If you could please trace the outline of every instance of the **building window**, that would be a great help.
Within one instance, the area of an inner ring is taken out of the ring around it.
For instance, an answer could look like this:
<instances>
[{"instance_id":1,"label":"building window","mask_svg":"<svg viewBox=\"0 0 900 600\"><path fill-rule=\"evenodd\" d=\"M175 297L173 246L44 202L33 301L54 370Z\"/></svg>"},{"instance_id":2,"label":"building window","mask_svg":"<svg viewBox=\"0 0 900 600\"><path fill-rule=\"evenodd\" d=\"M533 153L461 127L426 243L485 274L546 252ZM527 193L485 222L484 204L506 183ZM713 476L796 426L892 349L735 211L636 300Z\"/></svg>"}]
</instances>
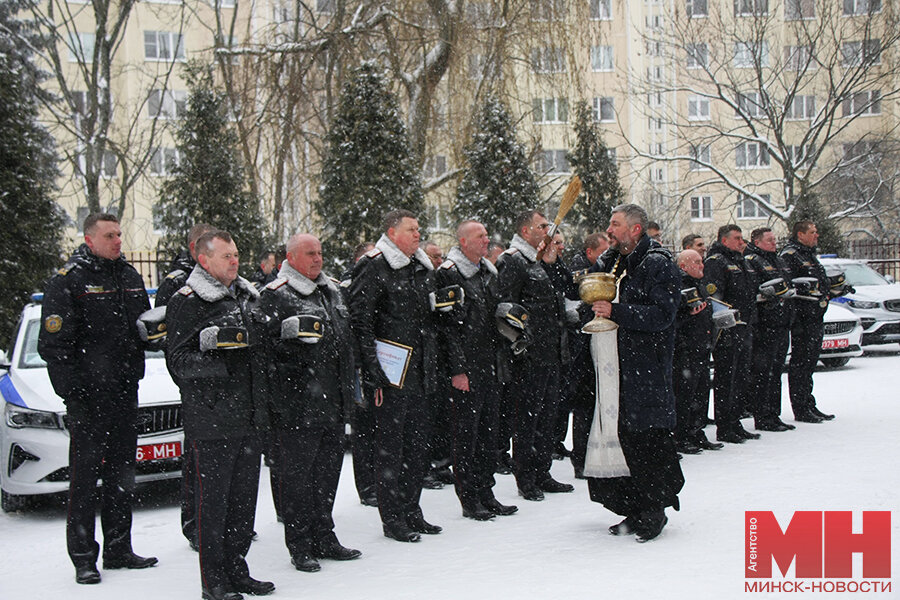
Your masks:
<instances>
[{"instance_id":1,"label":"building window","mask_svg":"<svg viewBox=\"0 0 900 600\"><path fill-rule=\"evenodd\" d=\"M877 115L881 113L880 108L880 91L866 91L854 93L851 97L843 101L842 105L843 117L854 115Z\"/></svg>"},{"instance_id":2,"label":"building window","mask_svg":"<svg viewBox=\"0 0 900 600\"><path fill-rule=\"evenodd\" d=\"M69 35L68 50L68 62L77 62L85 64L89 64L93 62L93 57L95 45L95 33L78 33L72 32Z\"/></svg>"},{"instance_id":3,"label":"building window","mask_svg":"<svg viewBox=\"0 0 900 600\"><path fill-rule=\"evenodd\" d=\"M736 116L744 115L751 118L763 116L764 113L760 96L760 94L756 92L749 92L738 95L738 107L736 111Z\"/></svg>"},{"instance_id":4,"label":"building window","mask_svg":"<svg viewBox=\"0 0 900 600\"><path fill-rule=\"evenodd\" d=\"M157 147L154 151L150 164L150 174L158 176L168 176L173 174L175 169L180 163L180 152L175 148L168 148Z\"/></svg>"},{"instance_id":5,"label":"building window","mask_svg":"<svg viewBox=\"0 0 900 600\"><path fill-rule=\"evenodd\" d=\"M816 64L814 59L812 46L808 45L803 45L799 46L784 46L784 55L785 69L791 71L797 71L815 68Z\"/></svg>"},{"instance_id":6,"label":"building window","mask_svg":"<svg viewBox=\"0 0 900 600\"><path fill-rule=\"evenodd\" d=\"M645 17L645 23L647 28L653 30L660 29L663 23L663 19L661 15L649 15Z\"/></svg>"},{"instance_id":7,"label":"building window","mask_svg":"<svg viewBox=\"0 0 900 600\"><path fill-rule=\"evenodd\" d=\"M184 117L187 112L187 92L182 90L166 91L156 89L150 92L148 99L148 113L151 118L157 117L167 119L179 119Z\"/></svg>"},{"instance_id":8,"label":"building window","mask_svg":"<svg viewBox=\"0 0 900 600\"><path fill-rule=\"evenodd\" d=\"M813 118L815 114L815 96L811 95L798 95L793 98L791 102L786 108L786 113L785 115L787 119L802 120L809 120Z\"/></svg>"},{"instance_id":9,"label":"building window","mask_svg":"<svg viewBox=\"0 0 900 600\"><path fill-rule=\"evenodd\" d=\"M565 0L530 0L532 19L536 21L559 21L564 20L567 13Z\"/></svg>"},{"instance_id":10,"label":"building window","mask_svg":"<svg viewBox=\"0 0 900 600\"><path fill-rule=\"evenodd\" d=\"M708 170L710 168L707 165L711 164L711 145L707 144L701 144L699 145L692 145L690 151L692 159L690 163L689 170L694 171Z\"/></svg>"},{"instance_id":11,"label":"building window","mask_svg":"<svg viewBox=\"0 0 900 600\"><path fill-rule=\"evenodd\" d=\"M484 79L490 80L494 79L497 73L497 63L488 59L487 55L478 54L468 55L468 77L476 81Z\"/></svg>"},{"instance_id":12,"label":"building window","mask_svg":"<svg viewBox=\"0 0 900 600\"><path fill-rule=\"evenodd\" d=\"M91 213L89 207L85 206L78 206L76 209L76 225L78 233L83 233L83 225L85 220Z\"/></svg>"},{"instance_id":13,"label":"building window","mask_svg":"<svg viewBox=\"0 0 900 600\"><path fill-rule=\"evenodd\" d=\"M706 17L708 14L708 4L707 0L686 0L686 14L689 18L702 17Z\"/></svg>"},{"instance_id":14,"label":"building window","mask_svg":"<svg viewBox=\"0 0 900 600\"><path fill-rule=\"evenodd\" d=\"M843 0L843 14L847 16L871 14L880 12L881 8L881 0Z\"/></svg>"},{"instance_id":15,"label":"building window","mask_svg":"<svg viewBox=\"0 0 900 600\"><path fill-rule=\"evenodd\" d=\"M441 176L447 172L447 161L446 156L442 155L426 156L423 167L423 178L427 180L436 178Z\"/></svg>"},{"instance_id":16,"label":"building window","mask_svg":"<svg viewBox=\"0 0 900 600\"><path fill-rule=\"evenodd\" d=\"M555 47L532 48L531 59L533 72L538 73L559 73L566 72L566 64L563 49Z\"/></svg>"},{"instance_id":17,"label":"building window","mask_svg":"<svg viewBox=\"0 0 900 600\"><path fill-rule=\"evenodd\" d=\"M856 161L866 157L873 156L878 154L878 146L877 142L861 140L853 143L846 143L842 144L842 162Z\"/></svg>"},{"instance_id":18,"label":"building window","mask_svg":"<svg viewBox=\"0 0 900 600\"><path fill-rule=\"evenodd\" d=\"M770 160L768 152L764 145L760 142L746 142L739 144L736 148L736 167L742 169L764 168L769 166Z\"/></svg>"},{"instance_id":19,"label":"building window","mask_svg":"<svg viewBox=\"0 0 900 600\"><path fill-rule=\"evenodd\" d=\"M592 46L590 50L591 67L593 71L613 71L614 65L614 52L612 46Z\"/></svg>"},{"instance_id":20,"label":"building window","mask_svg":"<svg viewBox=\"0 0 900 600\"><path fill-rule=\"evenodd\" d=\"M691 210L691 221L705 221L712 220L712 197L707 195L702 196L693 196L690 198Z\"/></svg>"},{"instance_id":21,"label":"building window","mask_svg":"<svg viewBox=\"0 0 900 600\"><path fill-rule=\"evenodd\" d=\"M708 47L706 43L695 43L686 45L687 57L687 69L705 68L708 64Z\"/></svg>"},{"instance_id":22,"label":"building window","mask_svg":"<svg viewBox=\"0 0 900 600\"><path fill-rule=\"evenodd\" d=\"M693 121L706 120L710 120L710 99L705 97L695 95L688 97L688 119Z\"/></svg>"},{"instance_id":23,"label":"building window","mask_svg":"<svg viewBox=\"0 0 900 600\"><path fill-rule=\"evenodd\" d=\"M664 127L662 119L660 118L648 117L648 126L651 131L663 131Z\"/></svg>"},{"instance_id":24,"label":"building window","mask_svg":"<svg viewBox=\"0 0 900 600\"><path fill-rule=\"evenodd\" d=\"M807 151L805 147L801 145L788 145L786 148L786 156L790 163L795 167L802 167L807 161L812 153Z\"/></svg>"},{"instance_id":25,"label":"building window","mask_svg":"<svg viewBox=\"0 0 900 600\"><path fill-rule=\"evenodd\" d=\"M533 118L535 123L565 123L568 119L568 108L567 99L563 98L536 98L532 100L533 106Z\"/></svg>"},{"instance_id":26,"label":"building window","mask_svg":"<svg viewBox=\"0 0 900 600\"><path fill-rule=\"evenodd\" d=\"M612 20L611 0L589 0L590 18L594 20Z\"/></svg>"},{"instance_id":27,"label":"building window","mask_svg":"<svg viewBox=\"0 0 900 600\"><path fill-rule=\"evenodd\" d=\"M787 20L810 19L815 17L815 0L785 0L785 19Z\"/></svg>"},{"instance_id":28,"label":"building window","mask_svg":"<svg viewBox=\"0 0 900 600\"><path fill-rule=\"evenodd\" d=\"M768 51L768 42L762 41L761 45L751 42L734 42L734 53L733 66L736 68L752 68L756 66L767 67L769 62Z\"/></svg>"},{"instance_id":29,"label":"building window","mask_svg":"<svg viewBox=\"0 0 900 600\"><path fill-rule=\"evenodd\" d=\"M317 0L316 5L316 10L321 14L334 14L335 10L335 0Z\"/></svg>"},{"instance_id":30,"label":"building window","mask_svg":"<svg viewBox=\"0 0 900 600\"><path fill-rule=\"evenodd\" d=\"M880 64L881 52L881 43L880 39L867 39L862 41L844 42L842 46L842 66L847 67L853 67L872 64Z\"/></svg>"},{"instance_id":31,"label":"building window","mask_svg":"<svg viewBox=\"0 0 900 600\"><path fill-rule=\"evenodd\" d=\"M734 11L736 16L759 16L767 14L768 8L768 0L734 0Z\"/></svg>"},{"instance_id":32,"label":"building window","mask_svg":"<svg viewBox=\"0 0 900 600\"><path fill-rule=\"evenodd\" d=\"M182 35L174 32L158 31L144 31L144 38L145 60L183 60L185 57Z\"/></svg>"},{"instance_id":33,"label":"building window","mask_svg":"<svg viewBox=\"0 0 900 600\"><path fill-rule=\"evenodd\" d=\"M538 153L536 169L539 175L563 173L568 173L570 168L567 157L567 151L563 149L555 149L553 150L543 150Z\"/></svg>"},{"instance_id":34,"label":"building window","mask_svg":"<svg viewBox=\"0 0 900 600\"><path fill-rule=\"evenodd\" d=\"M594 120L600 122L614 122L615 118L614 97L593 97L593 110Z\"/></svg>"},{"instance_id":35,"label":"building window","mask_svg":"<svg viewBox=\"0 0 900 600\"><path fill-rule=\"evenodd\" d=\"M736 215L738 219L765 219L769 217L769 212L753 198L745 195L741 199L737 206ZM761 194L758 196L766 202L769 202L770 194Z\"/></svg>"}]
</instances>

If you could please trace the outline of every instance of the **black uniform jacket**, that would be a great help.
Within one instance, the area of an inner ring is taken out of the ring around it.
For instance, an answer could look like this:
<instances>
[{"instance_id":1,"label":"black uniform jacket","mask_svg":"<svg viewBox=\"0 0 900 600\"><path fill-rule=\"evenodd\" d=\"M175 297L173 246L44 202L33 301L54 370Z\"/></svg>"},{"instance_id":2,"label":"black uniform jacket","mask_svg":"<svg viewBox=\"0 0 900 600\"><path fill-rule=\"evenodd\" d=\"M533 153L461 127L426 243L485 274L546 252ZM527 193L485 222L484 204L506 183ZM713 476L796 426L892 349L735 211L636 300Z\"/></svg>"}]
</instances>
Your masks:
<instances>
[{"instance_id":1,"label":"black uniform jacket","mask_svg":"<svg viewBox=\"0 0 900 600\"><path fill-rule=\"evenodd\" d=\"M55 392L67 402L86 399L95 394L135 387L144 374L144 350L136 325L139 314L149 309L149 300L141 275L122 257L112 261L93 255L86 244L81 244L68 261L51 279L46 287L42 307L42 326L39 334L38 349L41 356L48 364L48 372Z\"/></svg>"},{"instance_id":2,"label":"black uniform jacket","mask_svg":"<svg viewBox=\"0 0 900 600\"><path fill-rule=\"evenodd\" d=\"M402 253L387 236L383 235L376 244L375 248L362 257L355 265L349 290L350 300L351 325L358 344L363 380L368 385L375 388L387 387L389 383L377 359L375 344L376 339L392 341L412 348L409 369L420 367L425 392L433 392L436 381L437 343L436 326L430 304L429 293L435 290L433 266L427 255L419 248L411 258Z\"/></svg>"},{"instance_id":3,"label":"black uniform jacket","mask_svg":"<svg viewBox=\"0 0 900 600\"><path fill-rule=\"evenodd\" d=\"M617 330L620 372L620 404L619 423L625 430L634 432L657 428L672 430L675 425L674 394L672 384L672 360L674 349L676 314L680 303L681 275L669 252L661 247L657 241L643 235L632 252L624 256L613 248L602 253L591 272L612 272L618 277L618 301L612 304L611 319L620 326Z\"/></svg>"},{"instance_id":4,"label":"black uniform jacket","mask_svg":"<svg viewBox=\"0 0 900 600\"><path fill-rule=\"evenodd\" d=\"M456 306L451 312L440 314L440 327L446 355L447 369L450 375L469 374L475 372L492 373L499 344L499 334L494 322L494 316L498 302L498 276L496 268L483 257L476 266L465 257L458 247L454 247L447 255L447 259L435 272L438 288L459 285L464 290L465 300L463 306Z\"/></svg>"},{"instance_id":5,"label":"black uniform jacket","mask_svg":"<svg viewBox=\"0 0 900 600\"><path fill-rule=\"evenodd\" d=\"M759 284L757 274L750 262L740 253L729 249L720 242L716 242L711 246L704 264L704 274L709 294L727 303L733 308L739 310L739 320L749 325L755 325L757 318L756 300Z\"/></svg>"},{"instance_id":6,"label":"black uniform jacket","mask_svg":"<svg viewBox=\"0 0 900 600\"><path fill-rule=\"evenodd\" d=\"M240 276L229 289L215 279L198 264L191 273L185 286L172 297L167 306L168 349L167 364L181 390L186 438L192 439L210 440L242 437L265 425L265 413L256 408L253 393L252 351L249 347L200 351L200 332L207 327L239 327L250 333L249 344L255 344L251 330L250 306L260 295L251 283Z\"/></svg>"},{"instance_id":7,"label":"black uniform jacket","mask_svg":"<svg viewBox=\"0 0 900 600\"><path fill-rule=\"evenodd\" d=\"M529 314L527 329L534 342L523 355L535 364L551 365L569 362L569 351L566 331L564 294L571 284L571 274L536 259L537 251L516 233L510 244L510 248L501 254L497 261L500 301L521 304Z\"/></svg>"},{"instance_id":8,"label":"black uniform jacket","mask_svg":"<svg viewBox=\"0 0 900 600\"><path fill-rule=\"evenodd\" d=\"M821 322L827 309L827 303L829 288L829 281L824 267L818 260L816 247L809 247L792 238L786 244L780 255L784 260L791 273L792 278L805 277L813 277L819 280L819 290L822 294L822 300L818 303L809 300L797 299L792 300L796 319L806 322Z\"/></svg>"},{"instance_id":9,"label":"black uniform jacket","mask_svg":"<svg viewBox=\"0 0 900 600\"><path fill-rule=\"evenodd\" d=\"M284 262L278 278L262 288L259 300L252 312L264 353L265 376L257 378L257 390L261 397L267 399L273 427L279 430L288 430L310 425L342 423L354 399L355 364L348 309L336 283L321 272L314 282ZM309 336L281 339L282 321L298 315L314 316L319 327L306 332ZM316 339L316 343L305 343L303 339Z\"/></svg>"},{"instance_id":10,"label":"black uniform jacket","mask_svg":"<svg viewBox=\"0 0 900 600\"><path fill-rule=\"evenodd\" d=\"M792 278L791 272L783 258L774 252L765 251L750 243L745 250L744 255L753 267L757 274L757 280L760 285L772 279L781 278L789 285ZM786 328L790 326L793 316L793 308L796 303L794 300L777 298L771 298L757 303L758 313L758 321L757 326L771 329Z\"/></svg>"},{"instance_id":11,"label":"black uniform jacket","mask_svg":"<svg viewBox=\"0 0 900 600\"><path fill-rule=\"evenodd\" d=\"M696 288L703 302L707 303L706 307L698 313L691 315L691 309L695 304L689 305L682 299L676 318L676 352L689 352L708 355L713 346L713 329L712 308L705 282L682 273L682 289Z\"/></svg>"},{"instance_id":12,"label":"black uniform jacket","mask_svg":"<svg viewBox=\"0 0 900 600\"><path fill-rule=\"evenodd\" d=\"M188 252L182 252L172 261L169 272L163 281L159 284L155 298L154 306L158 307L166 305L171 298L178 290L184 286L196 263Z\"/></svg>"}]
</instances>

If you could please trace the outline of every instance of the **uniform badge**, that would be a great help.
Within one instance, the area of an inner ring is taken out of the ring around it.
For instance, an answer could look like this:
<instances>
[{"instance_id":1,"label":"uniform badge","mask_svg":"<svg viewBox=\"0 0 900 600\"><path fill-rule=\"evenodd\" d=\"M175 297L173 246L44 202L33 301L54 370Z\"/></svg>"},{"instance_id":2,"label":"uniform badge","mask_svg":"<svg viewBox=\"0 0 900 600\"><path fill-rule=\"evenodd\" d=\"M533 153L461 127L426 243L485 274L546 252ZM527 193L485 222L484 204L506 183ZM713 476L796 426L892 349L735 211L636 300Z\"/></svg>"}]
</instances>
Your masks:
<instances>
[{"instance_id":1,"label":"uniform badge","mask_svg":"<svg viewBox=\"0 0 900 600\"><path fill-rule=\"evenodd\" d=\"M62 324L62 319L60 315L53 314L45 318L44 323L45 330L49 333L56 333L61 330Z\"/></svg>"},{"instance_id":2,"label":"uniform badge","mask_svg":"<svg viewBox=\"0 0 900 600\"><path fill-rule=\"evenodd\" d=\"M313 328L315 331L319 331L321 328L321 323L317 321L313 324Z\"/></svg>"},{"instance_id":3,"label":"uniform badge","mask_svg":"<svg viewBox=\"0 0 900 600\"><path fill-rule=\"evenodd\" d=\"M237 332L235 336L235 340L238 342L243 342L244 338L243 332L239 332L241 331Z\"/></svg>"},{"instance_id":4,"label":"uniform badge","mask_svg":"<svg viewBox=\"0 0 900 600\"><path fill-rule=\"evenodd\" d=\"M64 276L68 273L69 269L68 270L68 265L61 267L57 272L58 274Z\"/></svg>"},{"instance_id":5,"label":"uniform badge","mask_svg":"<svg viewBox=\"0 0 900 600\"><path fill-rule=\"evenodd\" d=\"M826 298L823 298L819 300L819 303L820 307L824 308L827 307L828 301Z\"/></svg>"},{"instance_id":6,"label":"uniform badge","mask_svg":"<svg viewBox=\"0 0 900 600\"><path fill-rule=\"evenodd\" d=\"M711 295L716 293L717 289L717 286L713 283L708 283L706 287L707 293Z\"/></svg>"}]
</instances>

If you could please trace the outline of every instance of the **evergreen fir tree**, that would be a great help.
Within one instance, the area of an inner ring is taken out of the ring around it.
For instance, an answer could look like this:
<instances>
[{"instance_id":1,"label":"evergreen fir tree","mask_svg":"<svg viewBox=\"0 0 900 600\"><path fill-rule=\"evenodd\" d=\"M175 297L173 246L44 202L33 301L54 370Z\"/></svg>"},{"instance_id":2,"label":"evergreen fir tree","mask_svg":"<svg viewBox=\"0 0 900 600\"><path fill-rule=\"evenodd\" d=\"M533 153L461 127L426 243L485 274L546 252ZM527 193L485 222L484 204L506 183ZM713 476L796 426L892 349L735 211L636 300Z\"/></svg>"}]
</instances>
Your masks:
<instances>
[{"instance_id":1,"label":"evergreen fir tree","mask_svg":"<svg viewBox=\"0 0 900 600\"><path fill-rule=\"evenodd\" d=\"M173 177L163 184L156 210L158 223L165 232L159 243L161 249L173 255L185 248L187 233L195 223L206 222L231 233L241 254L243 267L248 270L259 253L272 247L266 221L261 213L259 199L247 190L244 168L237 150L238 137L228 123L226 96L214 87L211 67L200 63L190 63L185 70L185 77L190 91L187 111L176 134L176 144L181 160L173 172Z\"/></svg>"},{"instance_id":2,"label":"evergreen fir tree","mask_svg":"<svg viewBox=\"0 0 900 600\"><path fill-rule=\"evenodd\" d=\"M507 109L496 97L488 97L477 117L471 142L464 149L468 167L458 187L453 214L457 220L474 219L484 224L492 236L499 236L508 242L515 232L514 217L522 211L539 207L539 191L533 172L528 164L523 146L518 140Z\"/></svg>"},{"instance_id":3,"label":"evergreen fir tree","mask_svg":"<svg viewBox=\"0 0 900 600\"><path fill-rule=\"evenodd\" d=\"M65 217L53 199L58 171L54 141L38 120L38 100L41 94L40 83L46 75L34 65L31 48L40 48L40 40L29 25L17 19L16 14L26 6L17 0L8 0L0 4L0 198L0 220L3 224L3 233L0 237L0 346L6 348L22 308L28 301L31 293L39 290L61 260L61 241ZM28 45L22 39L30 40Z\"/></svg>"},{"instance_id":4,"label":"evergreen fir tree","mask_svg":"<svg viewBox=\"0 0 900 600\"><path fill-rule=\"evenodd\" d=\"M575 149L568 154L568 160L581 180L583 187L583 194L576 202L566 219L582 236L595 231L604 231L608 224L612 208L620 203L625 194L619 182L617 165L609 154L609 148L605 143L594 121L593 113L587 102L582 100L578 102L576 109L576 121L574 127L577 139Z\"/></svg>"},{"instance_id":5,"label":"evergreen fir tree","mask_svg":"<svg viewBox=\"0 0 900 600\"><path fill-rule=\"evenodd\" d=\"M419 216L420 225L424 225L421 215L424 205L421 181L416 164L411 154L406 130L400 117L397 100L387 88L386 79L372 63L366 63L355 70L342 89L335 117L327 134L327 149L322 172L323 182L314 206L320 218L324 234L321 240L325 259L335 272L349 261L355 246L362 240L375 241L382 235L382 216L391 210L406 209Z\"/></svg>"},{"instance_id":6,"label":"evergreen fir tree","mask_svg":"<svg viewBox=\"0 0 900 600\"><path fill-rule=\"evenodd\" d=\"M835 222L829 218L828 214L819 201L816 195L802 191L795 198L795 207L787 221L788 232L792 230L795 223L804 220L808 220L815 223L819 235L817 248L819 253L829 253L841 255L845 252L845 244L839 228Z\"/></svg>"}]
</instances>

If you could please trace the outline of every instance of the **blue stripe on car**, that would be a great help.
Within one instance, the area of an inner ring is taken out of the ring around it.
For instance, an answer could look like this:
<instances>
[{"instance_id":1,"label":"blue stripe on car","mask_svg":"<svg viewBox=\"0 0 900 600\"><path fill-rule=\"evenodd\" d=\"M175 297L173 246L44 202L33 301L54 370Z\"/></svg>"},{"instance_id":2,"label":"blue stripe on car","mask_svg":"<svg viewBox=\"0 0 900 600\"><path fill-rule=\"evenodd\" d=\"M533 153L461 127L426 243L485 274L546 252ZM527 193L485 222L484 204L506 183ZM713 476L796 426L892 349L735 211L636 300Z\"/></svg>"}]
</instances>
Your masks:
<instances>
[{"instance_id":1,"label":"blue stripe on car","mask_svg":"<svg viewBox=\"0 0 900 600\"><path fill-rule=\"evenodd\" d=\"M0 378L0 393L8 403L27 408L27 406L21 396L15 388L8 374Z\"/></svg>"}]
</instances>

